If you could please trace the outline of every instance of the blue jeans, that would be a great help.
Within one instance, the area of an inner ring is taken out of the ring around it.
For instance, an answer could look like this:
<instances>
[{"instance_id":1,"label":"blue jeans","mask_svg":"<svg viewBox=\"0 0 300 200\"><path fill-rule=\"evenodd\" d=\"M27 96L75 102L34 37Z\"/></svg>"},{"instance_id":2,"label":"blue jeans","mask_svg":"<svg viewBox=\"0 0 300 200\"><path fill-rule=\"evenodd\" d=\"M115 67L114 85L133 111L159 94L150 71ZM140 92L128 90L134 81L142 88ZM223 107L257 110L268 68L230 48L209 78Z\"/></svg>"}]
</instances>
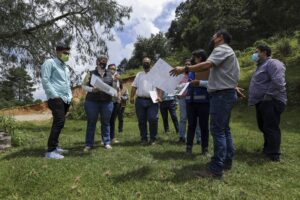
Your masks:
<instances>
[{"instance_id":1,"label":"blue jeans","mask_svg":"<svg viewBox=\"0 0 300 200\"><path fill-rule=\"evenodd\" d=\"M179 138L183 138L184 139L186 138L187 122L187 112L186 101L184 97L183 99L179 99L179 106L180 114L179 131ZM199 124L199 122L197 122L197 125L195 133L196 135L196 139L197 141L201 141L201 134Z\"/></svg>"},{"instance_id":2,"label":"blue jeans","mask_svg":"<svg viewBox=\"0 0 300 200\"><path fill-rule=\"evenodd\" d=\"M101 131L102 138L104 145L109 144L110 144L110 120L113 108L113 103L111 102L95 102L86 100L84 105L85 111L87 115L87 123L86 136L85 140L86 146L93 147L94 143L94 137L96 126L98 119L100 113Z\"/></svg>"},{"instance_id":3,"label":"blue jeans","mask_svg":"<svg viewBox=\"0 0 300 200\"><path fill-rule=\"evenodd\" d=\"M175 128L176 133L180 132L179 131L179 125L177 117L176 108L177 108L176 101L177 100L167 100L169 101L164 101L160 103L160 110L163 121L164 129L165 132L168 132L169 130L168 116L168 112L169 112Z\"/></svg>"},{"instance_id":4,"label":"blue jeans","mask_svg":"<svg viewBox=\"0 0 300 200\"><path fill-rule=\"evenodd\" d=\"M138 123L141 139L142 141L146 141L148 140L148 136L147 122L149 123L150 139L152 140L156 140L157 133L158 129L158 104L154 104L150 98L149 99L141 98L137 97L135 105L137 118L138 118Z\"/></svg>"},{"instance_id":5,"label":"blue jeans","mask_svg":"<svg viewBox=\"0 0 300 200\"><path fill-rule=\"evenodd\" d=\"M214 154L209 165L209 170L216 174L223 174L224 167L231 168L232 163L234 154L234 148L230 128L229 126L231 111L233 107L237 100L236 92L233 88L229 90L223 90L215 92L210 94L210 130L213 138L214 150Z\"/></svg>"}]
</instances>

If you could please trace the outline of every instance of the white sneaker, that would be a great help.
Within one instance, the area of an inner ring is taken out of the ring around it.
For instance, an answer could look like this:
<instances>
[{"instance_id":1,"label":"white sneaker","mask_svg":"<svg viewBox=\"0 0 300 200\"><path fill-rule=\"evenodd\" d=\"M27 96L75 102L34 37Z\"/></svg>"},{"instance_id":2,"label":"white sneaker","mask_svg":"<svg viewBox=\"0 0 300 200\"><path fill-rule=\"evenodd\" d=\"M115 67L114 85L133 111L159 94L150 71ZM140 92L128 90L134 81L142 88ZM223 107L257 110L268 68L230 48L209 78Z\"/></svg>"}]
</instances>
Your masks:
<instances>
[{"instance_id":1,"label":"white sneaker","mask_svg":"<svg viewBox=\"0 0 300 200\"><path fill-rule=\"evenodd\" d=\"M86 153L90 151L91 149L91 147L87 146L86 146L83 151Z\"/></svg>"},{"instance_id":2,"label":"white sneaker","mask_svg":"<svg viewBox=\"0 0 300 200\"><path fill-rule=\"evenodd\" d=\"M50 152L47 152L45 155L46 158L51 159L63 159L64 157L64 156L59 154L54 151Z\"/></svg>"},{"instance_id":3,"label":"white sneaker","mask_svg":"<svg viewBox=\"0 0 300 200\"><path fill-rule=\"evenodd\" d=\"M115 144L118 144L119 142L120 141L116 138L115 138L111 141Z\"/></svg>"},{"instance_id":4,"label":"white sneaker","mask_svg":"<svg viewBox=\"0 0 300 200\"><path fill-rule=\"evenodd\" d=\"M108 150L113 148L111 146L110 144L109 144L107 144L103 147Z\"/></svg>"},{"instance_id":5,"label":"white sneaker","mask_svg":"<svg viewBox=\"0 0 300 200\"><path fill-rule=\"evenodd\" d=\"M60 147L56 147L55 151L54 149L55 153L61 154L65 154L69 153L69 150L63 149Z\"/></svg>"}]
</instances>

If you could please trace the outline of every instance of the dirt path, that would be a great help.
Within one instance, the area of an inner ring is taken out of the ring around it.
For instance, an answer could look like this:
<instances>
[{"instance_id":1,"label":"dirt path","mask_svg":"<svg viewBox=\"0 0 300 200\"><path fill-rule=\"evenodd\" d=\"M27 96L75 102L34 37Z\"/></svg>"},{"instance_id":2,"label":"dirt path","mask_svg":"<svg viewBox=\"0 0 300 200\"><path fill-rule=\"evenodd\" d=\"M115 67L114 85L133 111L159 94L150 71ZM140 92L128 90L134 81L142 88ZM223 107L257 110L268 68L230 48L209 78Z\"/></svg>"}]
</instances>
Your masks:
<instances>
[{"instance_id":1,"label":"dirt path","mask_svg":"<svg viewBox=\"0 0 300 200\"><path fill-rule=\"evenodd\" d=\"M14 117L16 121L43 121L48 120L52 118L52 116L50 112L49 113L47 112L48 113L38 114L34 114L20 115L16 115L12 116Z\"/></svg>"}]
</instances>

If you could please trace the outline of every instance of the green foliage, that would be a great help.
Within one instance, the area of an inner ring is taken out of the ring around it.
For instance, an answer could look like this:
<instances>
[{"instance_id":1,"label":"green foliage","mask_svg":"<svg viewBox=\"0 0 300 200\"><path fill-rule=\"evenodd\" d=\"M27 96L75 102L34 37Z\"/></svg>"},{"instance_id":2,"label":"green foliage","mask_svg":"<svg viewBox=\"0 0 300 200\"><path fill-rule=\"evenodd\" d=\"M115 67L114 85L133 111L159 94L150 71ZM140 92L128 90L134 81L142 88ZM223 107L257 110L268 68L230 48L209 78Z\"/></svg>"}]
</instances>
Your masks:
<instances>
[{"instance_id":1,"label":"green foliage","mask_svg":"<svg viewBox=\"0 0 300 200\"><path fill-rule=\"evenodd\" d=\"M219 0L191 0L181 3L176 10L176 17L172 22L167 34L167 38L170 39L172 46L176 48L187 47L190 51L200 48L206 48L212 34L217 30L221 28L227 29L233 36L232 46L236 49L242 49L253 44L253 43L261 38L267 38L277 34L284 34L291 33L299 28L300 20L298 13L300 9L300 5L298 0L277 1L269 0L258 0L254 1L242 0L229 0L225 1ZM269 8L271 4L273 8Z\"/></svg>"},{"instance_id":2,"label":"green foliage","mask_svg":"<svg viewBox=\"0 0 300 200\"><path fill-rule=\"evenodd\" d=\"M6 116L0 115L0 129L7 133L12 134L13 134L16 124L16 121L14 120L15 119L9 116Z\"/></svg>"},{"instance_id":3,"label":"green foliage","mask_svg":"<svg viewBox=\"0 0 300 200\"><path fill-rule=\"evenodd\" d=\"M35 91L34 84L31 77L28 74L25 68L23 67L18 67L14 68L14 67L4 71L6 72L2 75L2 79L0 81L0 96L2 97L0 103L0 108L5 108L20 105L24 105L28 104L33 103L33 97L32 93Z\"/></svg>"},{"instance_id":4,"label":"green foliage","mask_svg":"<svg viewBox=\"0 0 300 200\"><path fill-rule=\"evenodd\" d=\"M70 108L70 110L68 116L69 119L80 120L86 120L86 114L84 108L84 106L85 98L81 98L79 102L77 103L73 102Z\"/></svg>"},{"instance_id":5,"label":"green foliage","mask_svg":"<svg viewBox=\"0 0 300 200\"><path fill-rule=\"evenodd\" d=\"M129 60L127 66L128 69L132 68L136 68L142 65L142 60L144 57L148 57L153 61L157 60L158 57L164 57L170 54L170 47L168 41L161 31L160 33L156 34L157 35L152 34L150 38L139 37L138 36L137 41L134 45L134 48L133 55Z\"/></svg>"},{"instance_id":6,"label":"green foliage","mask_svg":"<svg viewBox=\"0 0 300 200\"><path fill-rule=\"evenodd\" d=\"M38 77L40 74L40 65L43 61L45 57L49 57L49 55L55 55L55 45L59 42L66 38L76 40L75 48L79 55L76 59L81 58L82 63L87 61L87 55L94 56L99 54L99 52L106 52L107 48L105 44L105 40L113 38L110 30L117 25L121 28L124 24L123 19L128 18L132 8L118 4L116 0L79 0L57 1L36 0L30 1L21 1L1 0L0 16L2 21L0 25L0 58L1 62L13 64L14 63L20 63L32 67Z\"/></svg>"},{"instance_id":7,"label":"green foliage","mask_svg":"<svg viewBox=\"0 0 300 200\"><path fill-rule=\"evenodd\" d=\"M288 56L292 54L292 46L290 44L290 40L286 38L284 38L280 39L277 43L276 48L276 52L275 50L274 54L276 57L280 57L280 58Z\"/></svg>"}]
</instances>

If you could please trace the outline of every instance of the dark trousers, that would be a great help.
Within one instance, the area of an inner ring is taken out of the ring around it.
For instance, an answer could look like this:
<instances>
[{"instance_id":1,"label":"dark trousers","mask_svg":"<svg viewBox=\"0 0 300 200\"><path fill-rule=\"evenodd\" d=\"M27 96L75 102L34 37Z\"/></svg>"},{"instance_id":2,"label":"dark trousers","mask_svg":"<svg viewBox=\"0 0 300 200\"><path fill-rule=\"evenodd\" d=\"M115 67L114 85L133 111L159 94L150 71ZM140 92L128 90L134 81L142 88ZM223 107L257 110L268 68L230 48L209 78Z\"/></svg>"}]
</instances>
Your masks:
<instances>
[{"instance_id":1,"label":"dark trousers","mask_svg":"<svg viewBox=\"0 0 300 200\"><path fill-rule=\"evenodd\" d=\"M123 132L123 123L125 107L123 106L121 106L118 113L118 123L119 121L118 126L118 132L121 133Z\"/></svg>"},{"instance_id":2,"label":"dark trousers","mask_svg":"<svg viewBox=\"0 0 300 200\"><path fill-rule=\"evenodd\" d=\"M140 98L138 97L135 104L137 119L138 117L138 123L141 139L141 141L147 141L148 139L148 133L147 122L149 123L150 139L152 140L156 140L157 133L158 129L158 104L153 103L151 99Z\"/></svg>"},{"instance_id":3,"label":"dark trousers","mask_svg":"<svg viewBox=\"0 0 300 200\"><path fill-rule=\"evenodd\" d=\"M201 143L202 151L207 151L208 147L209 134L209 130L208 126L209 122L209 103L188 103L186 104L187 108L188 128L187 139L187 146L192 147L194 138L195 136L195 132L197 125L197 120L198 120L201 132Z\"/></svg>"},{"instance_id":4,"label":"dark trousers","mask_svg":"<svg viewBox=\"0 0 300 200\"><path fill-rule=\"evenodd\" d=\"M256 116L259 129L262 131L264 138L264 142L263 151L266 155L276 158L274 157L279 157L280 153L281 135L281 131L279 126L280 122L280 117L285 108L285 104L277 100L271 100L269 101L261 101L260 103L256 104Z\"/></svg>"},{"instance_id":5,"label":"dark trousers","mask_svg":"<svg viewBox=\"0 0 300 200\"><path fill-rule=\"evenodd\" d=\"M48 106L51 111L52 111L53 121L51 131L48 140L48 152L51 152L55 150L58 145L59 141L58 141L61 131L64 126L65 122L65 116L69 109L69 107L70 105L65 103L62 99L58 98L56 99L49 99L48 102Z\"/></svg>"},{"instance_id":6,"label":"dark trousers","mask_svg":"<svg viewBox=\"0 0 300 200\"><path fill-rule=\"evenodd\" d=\"M164 129L165 132L168 132L169 130L168 115L168 111L170 114L177 134L179 131L179 124L176 112L176 101L174 100L167 100L169 101L164 101L160 103L160 110L163 121Z\"/></svg>"},{"instance_id":7,"label":"dark trousers","mask_svg":"<svg viewBox=\"0 0 300 200\"><path fill-rule=\"evenodd\" d=\"M110 138L111 140L115 138L115 122L118 115L119 110L121 105L120 103L114 102L113 105L113 109L110 120Z\"/></svg>"}]
</instances>

